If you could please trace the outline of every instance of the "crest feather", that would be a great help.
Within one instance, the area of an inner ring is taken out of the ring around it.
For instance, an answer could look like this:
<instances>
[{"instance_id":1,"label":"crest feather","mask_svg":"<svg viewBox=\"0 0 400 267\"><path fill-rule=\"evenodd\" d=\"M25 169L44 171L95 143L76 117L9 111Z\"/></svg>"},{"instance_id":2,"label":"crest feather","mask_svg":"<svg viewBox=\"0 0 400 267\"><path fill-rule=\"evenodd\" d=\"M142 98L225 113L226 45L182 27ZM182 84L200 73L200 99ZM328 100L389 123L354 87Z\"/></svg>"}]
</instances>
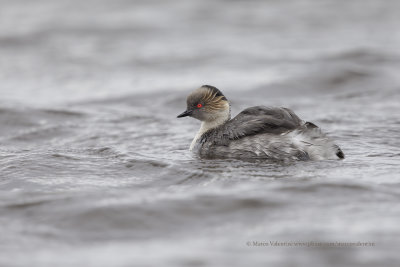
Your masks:
<instances>
[{"instance_id":1,"label":"crest feather","mask_svg":"<svg viewBox=\"0 0 400 267\"><path fill-rule=\"evenodd\" d=\"M223 109L225 108L227 104L227 100L225 96L223 95L221 91L214 87L212 86L204 85L200 88L204 88L205 90L203 94L202 100L203 100L205 104L205 108L208 110L214 110Z\"/></svg>"}]
</instances>

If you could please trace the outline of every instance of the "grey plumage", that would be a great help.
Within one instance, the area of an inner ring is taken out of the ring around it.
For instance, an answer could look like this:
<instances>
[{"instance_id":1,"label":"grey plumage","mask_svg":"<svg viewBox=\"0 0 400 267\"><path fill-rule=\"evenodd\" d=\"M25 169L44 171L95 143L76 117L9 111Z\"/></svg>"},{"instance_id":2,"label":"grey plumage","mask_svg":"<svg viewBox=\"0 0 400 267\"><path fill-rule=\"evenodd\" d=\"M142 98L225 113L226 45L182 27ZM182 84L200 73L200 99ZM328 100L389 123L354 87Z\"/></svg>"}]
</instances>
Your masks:
<instances>
[{"instance_id":1,"label":"grey plumage","mask_svg":"<svg viewBox=\"0 0 400 267\"><path fill-rule=\"evenodd\" d=\"M258 106L245 109L234 118L230 120L230 111L225 104L225 120L214 119L214 117L218 118L218 112L224 112L223 108L219 111L212 111L205 109L194 110L201 115L192 116L203 121L202 127L192 143L192 148L197 151L201 157L221 158L254 158L278 160L311 160L344 158L344 154L338 146L318 128L315 124L301 120L292 110L285 108ZM222 99L222 93L214 87L207 86L203 86L193 93L188 98L188 110L192 108L206 89L207 95L214 95L214 99L210 100L215 106L215 98L218 97L220 103L227 103L226 98ZM202 119L203 118L213 118L212 120ZM203 103L207 108L207 101Z\"/></svg>"},{"instance_id":2,"label":"grey plumage","mask_svg":"<svg viewBox=\"0 0 400 267\"><path fill-rule=\"evenodd\" d=\"M292 111L286 108L277 108L261 106L257 106L255 107L251 107L244 110L233 119L229 121L223 126L223 130L231 133L230 139L238 139L241 137L264 133L269 133L280 134L289 130L292 130L300 126L302 122L298 116Z\"/></svg>"}]
</instances>

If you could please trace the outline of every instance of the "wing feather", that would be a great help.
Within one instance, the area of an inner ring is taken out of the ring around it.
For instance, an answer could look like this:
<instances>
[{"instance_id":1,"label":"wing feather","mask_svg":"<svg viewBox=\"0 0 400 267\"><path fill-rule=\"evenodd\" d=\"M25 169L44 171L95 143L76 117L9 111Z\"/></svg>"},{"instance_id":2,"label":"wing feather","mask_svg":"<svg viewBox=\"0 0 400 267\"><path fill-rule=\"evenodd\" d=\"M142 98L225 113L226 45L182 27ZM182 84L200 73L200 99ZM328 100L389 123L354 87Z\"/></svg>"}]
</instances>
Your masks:
<instances>
[{"instance_id":1,"label":"wing feather","mask_svg":"<svg viewBox=\"0 0 400 267\"><path fill-rule=\"evenodd\" d=\"M234 118L226 123L218 129L205 134L203 140L213 140L212 145L228 145L231 141L240 139L245 136L249 136L266 133L275 134L280 134L298 128L305 123L290 109L284 108L257 106L245 109Z\"/></svg>"},{"instance_id":2,"label":"wing feather","mask_svg":"<svg viewBox=\"0 0 400 267\"><path fill-rule=\"evenodd\" d=\"M225 125L225 131L227 130L232 134L228 137L231 139L237 139L241 137L246 136L264 133L280 134L297 128L303 124L302 120L292 111L286 108L267 107L261 106L257 106L255 107L247 108L240 113L233 119L226 124Z\"/></svg>"}]
</instances>

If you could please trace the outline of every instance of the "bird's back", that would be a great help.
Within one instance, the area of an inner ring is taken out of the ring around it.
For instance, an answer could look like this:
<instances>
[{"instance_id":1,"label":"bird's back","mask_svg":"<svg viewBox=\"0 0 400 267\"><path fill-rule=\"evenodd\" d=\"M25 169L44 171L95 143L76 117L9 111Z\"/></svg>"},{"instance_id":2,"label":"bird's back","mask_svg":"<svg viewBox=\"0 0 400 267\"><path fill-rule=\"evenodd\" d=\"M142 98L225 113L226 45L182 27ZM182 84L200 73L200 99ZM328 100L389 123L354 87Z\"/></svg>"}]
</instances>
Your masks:
<instances>
[{"instance_id":1,"label":"bird's back","mask_svg":"<svg viewBox=\"0 0 400 267\"><path fill-rule=\"evenodd\" d=\"M333 143L319 128L312 123L302 121L291 109L283 108L256 106L244 110L231 120L222 125L203 134L198 143L197 148L201 156L210 157L253 158L265 158L277 160L297 160L337 158L343 158L343 154L338 146Z\"/></svg>"}]
</instances>

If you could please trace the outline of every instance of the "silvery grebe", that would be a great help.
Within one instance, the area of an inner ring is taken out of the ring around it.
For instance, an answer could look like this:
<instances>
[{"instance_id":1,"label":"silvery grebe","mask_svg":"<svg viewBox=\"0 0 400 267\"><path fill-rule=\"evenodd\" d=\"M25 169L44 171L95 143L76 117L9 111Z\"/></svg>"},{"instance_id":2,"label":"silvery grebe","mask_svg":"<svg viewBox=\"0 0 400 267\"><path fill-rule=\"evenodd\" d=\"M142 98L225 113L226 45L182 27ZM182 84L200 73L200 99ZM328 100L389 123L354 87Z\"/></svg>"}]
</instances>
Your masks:
<instances>
[{"instance_id":1,"label":"silvery grebe","mask_svg":"<svg viewBox=\"0 0 400 267\"><path fill-rule=\"evenodd\" d=\"M344 159L343 151L313 123L303 121L289 108L257 106L248 108L239 113L235 118L231 119L230 104L220 90L210 85L203 85L188 96L187 101L187 108L178 118L189 116L202 121L200 129L191 143L190 150L195 151L202 157L215 158L269 159L281 161L294 160Z\"/></svg>"}]
</instances>

